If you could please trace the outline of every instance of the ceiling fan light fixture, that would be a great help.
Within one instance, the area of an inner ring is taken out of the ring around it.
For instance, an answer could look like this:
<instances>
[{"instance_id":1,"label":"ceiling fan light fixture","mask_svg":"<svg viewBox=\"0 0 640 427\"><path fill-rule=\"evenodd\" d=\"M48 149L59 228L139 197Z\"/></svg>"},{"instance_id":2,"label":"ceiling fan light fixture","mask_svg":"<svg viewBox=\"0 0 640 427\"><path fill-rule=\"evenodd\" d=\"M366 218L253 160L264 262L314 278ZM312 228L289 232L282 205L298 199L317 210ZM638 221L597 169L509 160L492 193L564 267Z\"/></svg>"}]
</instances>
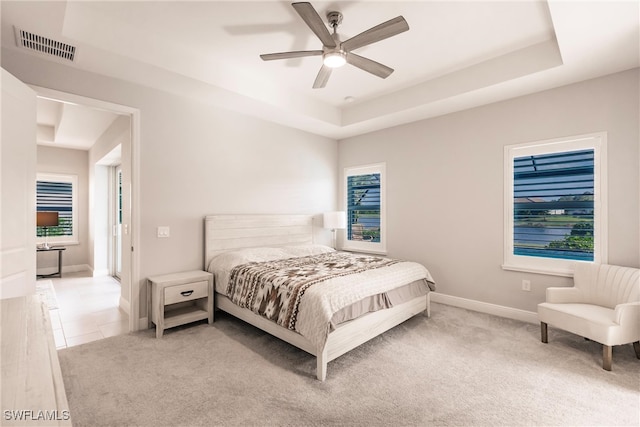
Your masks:
<instances>
[{"instance_id":1,"label":"ceiling fan light fixture","mask_svg":"<svg viewBox=\"0 0 640 427\"><path fill-rule=\"evenodd\" d=\"M342 66L346 64L346 56L344 52L340 51L333 52L328 52L323 55L323 64L328 67L333 68L337 68Z\"/></svg>"}]
</instances>

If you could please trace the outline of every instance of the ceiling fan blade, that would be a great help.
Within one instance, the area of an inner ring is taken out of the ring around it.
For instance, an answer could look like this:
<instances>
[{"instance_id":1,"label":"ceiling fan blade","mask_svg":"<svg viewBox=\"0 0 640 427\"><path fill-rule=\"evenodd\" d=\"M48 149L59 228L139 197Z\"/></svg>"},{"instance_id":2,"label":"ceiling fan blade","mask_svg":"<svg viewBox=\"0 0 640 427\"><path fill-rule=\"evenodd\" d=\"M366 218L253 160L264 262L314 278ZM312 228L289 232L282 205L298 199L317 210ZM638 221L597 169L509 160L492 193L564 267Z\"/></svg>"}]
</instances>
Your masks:
<instances>
[{"instance_id":1,"label":"ceiling fan blade","mask_svg":"<svg viewBox=\"0 0 640 427\"><path fill-rule=\"evenodd\" d=\"M291 3L294 8L309 27L322 42L324 46L331 48L336 48L336 43L323 21L311 4L306 2Z\"/></svg>"},{"instance_id":2,"label":"ceiling fan blade","mask_svg":"<svg viewBox=\"0 0 640 427\"><path fill-rule=\"evenodd\" d=\"M350 51L373 43L396 35L409 30L408 22L401 16L399 16L390 20L369 29L345 41L341 44L341 48L346 51Z\"/></svg>"},{"instance_id":3,"label":"ceiling fan blade","mask_svg":"<svg viewBox=\"0 0 640 427\"><path fill-rule=\"evenodd\" d=\"M382 64L364 57L355 54L351 52L349 52L346 57L346 61L350 64L361 69L384 79L390 75L395 70Z\"/></svg>"},{"instance_id":4,"label":"ceiling fan blade","mask_svg":"<svg viewBox=\"0 0 640 427\"><path fill-rule=\"evenodd\" d=\"M318 56L323 54L323 50L315 50L311 51L295 51L278 53L262 54L259 56L265 61L294 58L312 56Z\"/></svg>"},{"instance_id":5,"label":"ceiling fan blade","mask_svg":"<svg viewBox=\"0 0 640 427\"><path fill-rule=\"evenodd\" d=\"M332 70L333 69L324 65L323 65L320 70L314 82L313 87L315 89L320 88L324 88L326 85L331 74Z\"/></svg>"}]
</instances>

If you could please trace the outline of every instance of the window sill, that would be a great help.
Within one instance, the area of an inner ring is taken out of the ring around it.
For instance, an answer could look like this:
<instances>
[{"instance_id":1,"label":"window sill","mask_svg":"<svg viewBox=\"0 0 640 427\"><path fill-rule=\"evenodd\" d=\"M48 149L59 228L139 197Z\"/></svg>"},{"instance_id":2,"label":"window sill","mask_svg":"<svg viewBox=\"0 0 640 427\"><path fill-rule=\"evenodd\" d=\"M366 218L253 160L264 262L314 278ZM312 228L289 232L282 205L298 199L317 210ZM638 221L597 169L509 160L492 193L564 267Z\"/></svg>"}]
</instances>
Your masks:
<instances>
[{"instance_id":1,"label":"window sill","mask_svg":"<svg viewBox=\"0 0 640 427\"><path fill-rule=\"evenodd\" d=\"M508 264L504 264L501 266L503 270L523 272L537 274L554 276L569 277L573 277L573 271L566 269L560 269L540 268L536 267L519 265Z\"/></svg>"},{"instance_id":2,"label":"window sill","mask_svg":"<svg viewBox=\"0 0 640 427\"><path fill-rule=\"evenodd\" d=\"M387 255L386 251L380 251L363 249L361 248L344 247L339 249L339 250L347 252L357 253L368 254L378 255L385 256Z\"/></svg>"},{"instance_id":3,"label":"window sill","mask_svg":"<svg viewBox=\"0 0 640 427\"><path fill-rule=\"evenodd\" d=\"M79 241L54 241L48 240L49 247L50 246L76 246L80 244ZM46 242L42 241L37 241L36 243L39 248L41 246Z\"/></svg>"}]
</instances>

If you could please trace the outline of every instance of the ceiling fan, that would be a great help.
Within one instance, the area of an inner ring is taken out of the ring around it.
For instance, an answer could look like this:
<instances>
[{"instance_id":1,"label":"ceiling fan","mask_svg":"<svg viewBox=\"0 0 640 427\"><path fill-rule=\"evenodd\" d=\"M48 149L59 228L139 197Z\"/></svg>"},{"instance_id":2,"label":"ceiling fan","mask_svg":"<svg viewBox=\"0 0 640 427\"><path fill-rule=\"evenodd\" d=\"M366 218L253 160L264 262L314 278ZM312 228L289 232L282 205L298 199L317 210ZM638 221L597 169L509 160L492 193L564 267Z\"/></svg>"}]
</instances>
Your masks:
<instances>
[{"instance_id":1,"label":"ceiling fan","mask_svg":"<svg viewBox=\"0 0 640 427\"><path fill-rule=\"evenodd\" d=\"M313 89L325 87L333 69L348 63L358 68L382 78L387 77L395 70L377 62L351 52L359 48L388 38L409 30L408 23L401 15L369 29L341 43L336 31L343 18L342 13L335 11L327 12L327 19L330 26L333 30L333 34L331 34L317 12L309 2L295 2L292 6L323 44L322 50L297 51L265 54L259 56L265 61L312 56L323 56L323 64L313 84Z\"/></svg>"}]
</instances>

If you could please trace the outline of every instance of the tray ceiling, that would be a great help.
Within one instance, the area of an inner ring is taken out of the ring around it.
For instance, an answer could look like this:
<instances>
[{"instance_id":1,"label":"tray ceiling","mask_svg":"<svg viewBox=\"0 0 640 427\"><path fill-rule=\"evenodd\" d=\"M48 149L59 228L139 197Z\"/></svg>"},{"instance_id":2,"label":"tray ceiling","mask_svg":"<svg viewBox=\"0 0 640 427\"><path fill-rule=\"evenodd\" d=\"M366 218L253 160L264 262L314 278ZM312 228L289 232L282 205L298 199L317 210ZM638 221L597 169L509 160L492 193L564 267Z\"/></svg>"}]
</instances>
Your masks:
<instances>
[{"instance_id":1,"label":"tray ceiling","mask_svg":"<svg viewBox=\"0 0 640 427\"><path fill-rule=\"evenodd\" d=\"M312 1L322 18L330 10L340 11L345 17L338 31L344 40L397 15L405 16L411 30L355 51L396 70L385 80L348 65L334 71L325 89L310 88L321 65L321 56L265 62L258 57L261 53L319 49L322 45L287 1L118 2L82 1L54 2L16 2L2 1L2 45L4 50L21 50L16 44L14 27L76 46L75 58L70 66L180 93L195 82L209 89L193 95L206 102L337 139L502 100L639 66L639 2L591 1L407 1Z\"/></svg>"}]
</instances>

